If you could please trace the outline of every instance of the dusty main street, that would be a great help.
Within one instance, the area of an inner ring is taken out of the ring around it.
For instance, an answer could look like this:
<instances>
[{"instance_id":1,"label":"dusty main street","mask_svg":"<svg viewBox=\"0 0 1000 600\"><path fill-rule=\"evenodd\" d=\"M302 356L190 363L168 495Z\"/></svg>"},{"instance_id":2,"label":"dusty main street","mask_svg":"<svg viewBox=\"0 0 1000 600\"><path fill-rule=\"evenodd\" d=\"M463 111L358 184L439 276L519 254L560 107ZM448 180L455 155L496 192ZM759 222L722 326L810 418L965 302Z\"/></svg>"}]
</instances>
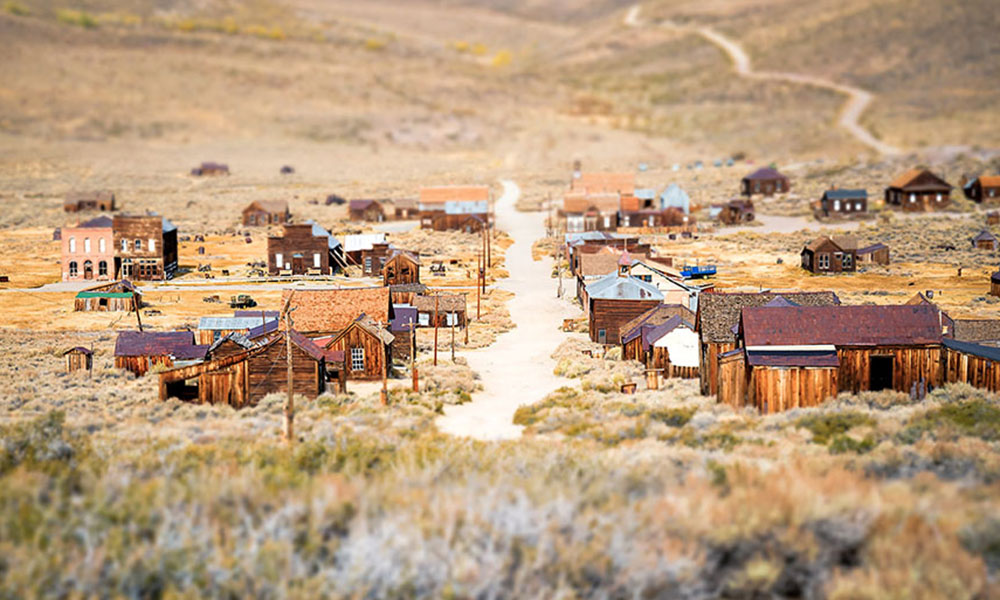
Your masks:
<instances>
[{"instance_id":1,"label":"dusty main street","mask_svg":"<svg viewBox=\"0 0 1000 600\"><path fill-rule=\"evenodd\" d=\"M552 260L547 258L539 261L532 260L531 250L533 242L545 234L542 218L539 213L516 211L515 206L520 194L520 188L512 181L503 180L504 191L496 206L497 227L509 233L515 241L505 254L510 277L499 284L499 288L516 294L509 304L511 317L516 325L514 329L500 336L497 342L487 348L463 354L471 368L479 374L484 390L473 395L473 401L459 406L449 406L438 420L438 426L443 432L486 440L513 438L519 436L521 428L511 422L518 406L535 402L568 382L552 373L556 362L549 355L566 338L559 328L563 319L578 316L580 311L556 296L556 285L551 278Z\"/></svg>"}]
</instances>

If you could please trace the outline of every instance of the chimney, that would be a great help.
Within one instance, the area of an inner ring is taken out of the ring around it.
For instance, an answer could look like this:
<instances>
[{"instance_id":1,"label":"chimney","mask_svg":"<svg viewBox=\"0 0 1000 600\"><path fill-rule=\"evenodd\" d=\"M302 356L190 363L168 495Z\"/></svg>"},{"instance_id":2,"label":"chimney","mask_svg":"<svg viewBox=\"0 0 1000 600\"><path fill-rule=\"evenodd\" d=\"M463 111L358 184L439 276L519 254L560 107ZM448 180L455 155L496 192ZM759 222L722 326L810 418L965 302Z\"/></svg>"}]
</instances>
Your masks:
<instances>
[{"instance_id":1,"label":"chimney","mask_svg":"<svg viewBox=\"0 0 1000 600\"><path fill-rule=\"evenodd\" d=\"M630 277L631 269L632 260L630 255L626 249L618 260L618 276L624 278Z\"/></svg>"}]
</instances>

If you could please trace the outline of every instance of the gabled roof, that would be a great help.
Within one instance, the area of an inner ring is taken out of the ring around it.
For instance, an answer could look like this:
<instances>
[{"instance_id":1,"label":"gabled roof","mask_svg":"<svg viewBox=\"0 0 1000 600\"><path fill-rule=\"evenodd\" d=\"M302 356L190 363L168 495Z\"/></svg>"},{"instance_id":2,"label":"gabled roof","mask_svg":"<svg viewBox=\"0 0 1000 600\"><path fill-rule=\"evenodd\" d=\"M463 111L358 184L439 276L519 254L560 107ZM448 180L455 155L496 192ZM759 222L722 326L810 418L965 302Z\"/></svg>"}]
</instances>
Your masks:
<instances>
[{"instance_id":1,"label":"gabled roof","mask_svg":"<svg viewBox=\"0 0 1000 600\"><path fill-rule=\"evenodd\" d=\"M396 248L392 248L389 253L386 259L386 263L398 257L404 258L418 265L421 264L419 257L415 254L406 250Z\"/></svg>"},{"instance_id":2,"label":"gabled roof","mask_svg":"<svg viewBox=\"0 0 1000 600\"><path fill-rule=\"evenodd\" d=\"M690 210L690 196L676 183L672 183L661 193L660 200L662 209L671 208L680 208L685 214L689 214Z\"/></svg>"},{"instance_id":3,"label":"gabled roof","mask_svg":"<svg viewBox=\"0 0 1000 600\"><path fill-rule=\"evenodd\" d=\"M278 328L278 319L266 321L265 323L252 327L247 333L246 337L251 340L256 339L269 334L277 330Z\"/></svg>"},{"instance_id":4,"label":"gabled roof","mask_svg":"<svg viewBox=\"0 0 1000 600\"><path fill-rule=\"evenodd\" d=\"M78 228L111 228L113 223L113 218L104 215L91 219L77 225Z\"/></svg>"},{"instance_id":5,"label":"gabled roof","mask_svg":"<svg viewBox=\"0 0 1000 600\"><path fill-rule=\"evenodd\" d=\"M824 197L832 200L837 199L841 200L850 199L867 199L868 193L866 189L846 189L841 188L837 189L832 189L824 192Z\"/></svg>"},{"instance_id":6,"label":"gabled roof","mask_svg":"<svg viewBox=\"0 0 1000 600\"><path fill-rule=\"evenodd\" d=\"M325 355L324 350L317 345L294 328L289 334L291 342L302 350L311 357L317 361L325 359Z\"/></svg>"},{"instance_id":7,"label":"gabled roof","mask_svg":"<svg viewBox=\"0 0 1000 600\"><path fill-rule=\"evenodd\" d=\"M903 345L939 344L942 337L938 310L931 306L919 305L859 306L748 307L742 310L741 324L745 347L750 348L762 346L806 346L825 345L848 346Z\"/></svg>"},{"instance_id":8,"label":"gabled roof","mask_svg":"<svg viewBox=\"0 0 1000 600\"><path fill-rule=\"evenodd\" d=\"M972 242L987 241L991 241L995 242L998 239L992 233L987 230L983 230L973 238Z\"/></svg>"},{"instance_id":9,"label":"gabled roof","mask_svg":"<svg viewBox=\"0 0 1000 600\"><path fill-rule=\"evenodd\" d=\"M372 199L359 199L355 200L351 200L349 203L349 209L355 211L362 211L374 205L375 206L381 208L380 204L376 201Z\"/></svg>"},{"instance_id":10,"label":"gabled roof","mask_svg":"<svg viewBox=\"0 0 1000 600\"><path fill-rule=\"evenodd\" d=\"M255 206L259 210L271 214L282 213L286 213L289 208L288 202L285 200L255 200L246 207L243 212L247 212L253 210Z\"/></svg>"},{"instance_id":11,"label":"gabled roof","mask_svg":"<svg viewBox=\"0 0 1000 600\"><path fill-rule=\"evenodd\" d=\"M628 342L625 338L634 339L641 327L646 326L657 326L667 322L676 316L685 322L693 323L696 315L684 305L663 303L632 319L622 325L620 329L623 338L622 343Z\"/></svg>"},{"instance_id":12,"label":"gabled roof","mask_svg":"<svg viewBox=\"0 0 1000 600\"><path fill-rule=\"evenodd\" d=\"M89 356L93 354L92 350L81 346L70 348L63 352L63 356L64 355L74 352L82 353Z\"/></svg>"},{"instance_id":13,"label":"gabled roof","mask_svg":"<svg viewBox=\"0 0 1000 600\"><path fill-rule=\"evenodd\" d=\"M674 316L662 324L642 327L642 344L647 350L658 341L671 332L679 328L686 328L693 331L694 326L689 322L683 319L679 316Z\"/></svg>"},{"instance_id":14,"label":"gabled roof","mask_svg":"<svg viewBox=\"0 0 1000 600\"><path fill-rule=\"evenodd\" d=\"M1000 175L996 175L990 176L984 175L977 178L980 185L984 187L1000 187Z\"/></svg>"},{"instance_id":15,"label":"gabled roof","mask_svg":"<svg viewBox=\"0 0 1000 600\"><path fill-rule=\"evenodd\" d=\"M115 346L115 356L172 356L177 359L184 360L203 358L208 350L208 345L196 345L193 331L152 332L123 331L118 334Z\"/></svg>"},{"instance_id":16,"label":"gabled roof","mask_svg":"<svg viewBox=\"0 0 1000 600\"><path fill-rule=\"evenodd\" d=\"M386 287L367 287L365 288L337 288L284 290L282 296L283 303L292 295L290 307L296 310L292 313L293 325L296 330L309 333L329 333L342 331L362 313L381 323L388 323L391 319L392 309L390 301L390 290Z\"/></svg>"},{"instance_id":17,"label":"gabled roof","mask_svg":"<svg viewBox=\"0 0 1000 600\"><path fill-rule=\"evenodd\" d=\"M419 192L419 202L422 204L443 204L447 202L471 202L488 201L490 190L488 186L435 186L421 188Z\"/></svg>"},{"instance_id":18,"label":"gabled roof","mask_svg":"<svg viewBox=\"0 0 1000 600\"><path fill-rule=\"evenodd\" d=\"M571 189L575 191L582 191L592 194L609 194L632 195L635 189L635 173L591 172L585 172L571 181Z\"/></svg>"},{"instance_id":19,"label":"gabled roof","mask_svg":"<svg viewBox=\"0 0 1000 600\"><path fill-rule=\"evenodd\" d=\"M590 299L621 300L657 300L662 301L665 296L654 286L631 276L623 277L616 272L608 275L590 284L586 288L587 294Z\"/></svg>"},{"instance_id":20,"label":"gabled roof","mask_svg":"<svg viewBox=\"0 0 1000 600\"><path fill-rule=\"evenodd\" d=\"M593 194L569 192L564 197L564 202L563 211L569 213L584 213L592 210L602 214L607 213L615 213L620 209L621 197L618 193L597 193Z\"/></svg>"},{"instance_id":21,"label":"gabled roof","mask_svg":"<svg viewBox=\"0 0 1000 600\"><path fill-rule=\"evenodd\" d=\"M212 354L216 350L223 344L227 342L233 343L247 350L257 348L257 344L256 344L242 334L230 333L211 344L208 349L208 354Z\"/></svg>"},{"instance_id":22,"label":"gabled roof","mask_svg":"<svg viewBox=\"0 0 1000 600\"><path fill-rule=\"evenodd\" d=\"M704 293L699 296L697 319L697 326L701 334L702 341L712 343L730 343L735 341L735 335L731 328L738 323L742 309L748 307L760 307L780 296L792 303L802 306L824 306L839 305L840 301L834 292L826 291L822 292L800 292L730 293L720 292Z\"/></svg>"},{"instance_id":23,"label":"gabled roof","mask_svg":"<svg viewBox=\"0 0 1000 600\"><path fill-rule=\"evenodd\" d=\"M786 179L788 178L773 168L767 167L763 167L744 177L743 180L769 180Z\"/></svg>"},{"instance_id":24,"label":"gabled roof","mask_svg":"<svg viewBox=\"0 0 1000 600\"><path fill-rule=\"evenodd\" d=\"M919 187L922 188L945 188L950 189L953 187L946 181L927 169L914 168L907 171L899 176L890 183L890 188L907 188L913 186L919 178L931 179L930 185L926 184Z\"/></svg>"},{"instance_id":25,"label":"gabled roof","mask_svg":"<svg viewBox=\"0 0 1000 600\"><path fill-rule=\"evenodd\" d=\"M856 250L858 245L857 239L851 236L838 236L832 237L826 236L822 236L815 239L806 246L806 249L814 252L820 249L825 243L829 243L833 245L841 251L848 251Z\"/></svg>"}]
</instances>

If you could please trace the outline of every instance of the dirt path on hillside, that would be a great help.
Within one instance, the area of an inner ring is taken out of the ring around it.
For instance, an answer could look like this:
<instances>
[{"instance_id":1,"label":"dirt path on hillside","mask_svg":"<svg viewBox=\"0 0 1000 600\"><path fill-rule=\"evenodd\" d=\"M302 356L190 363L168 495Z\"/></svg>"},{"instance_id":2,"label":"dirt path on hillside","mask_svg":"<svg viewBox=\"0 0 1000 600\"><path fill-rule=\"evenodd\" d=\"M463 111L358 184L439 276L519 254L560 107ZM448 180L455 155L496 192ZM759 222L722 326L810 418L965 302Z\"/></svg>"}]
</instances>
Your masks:
<instances>
[{"instance_id":1,"label":"dirt path on hillside","mask_svg":"<svg viewBox=\"0 0 1000 600\"><path fill-rule=\"evenodd\" d=\"M847 96L847 100L840 113L837 124L863 144L883 155L893 155L901 153L899 149L876 138L859 123L860 118L873 99L873 95L864 89L831 81L823 78L794 73L765 71L754 71L749 56L738 43L709 27L692 28L666 22L661 25L672 30L696 32L720 48L729 56L738 75L747 79L781 81L831 90ZM624 22L626 26L637 27L641 25L639 18L640 5L634 5L625 13Z\"/></svg>"},{"instance_id":2,"label":"dirt path on hillside","mask_svg":"<svg viewBox=\"0 0 1000 600\"><path fill-rule=\"evenodd\" d=\"M516 438L521 434L521 427L513 424L512 419L518 406L535 402L557 388L572 383L553 374L555 361L549 356L565 338L559 328L563 319L578 316L581 311L555 297L556 283L551 278L552 259L533 261L530 250L534 241L544 236L543 222L539 214L519 212L514 208L521 191L512 181L503 181L504 193L497 203L496 214L498 227L509 233L515 241L506 254L506 265L511 275L497 286L516 294L509 304L511 316L517 328L500 336L496 343L481 350L463 353L470 367L479 374L484 389L473 395L473 401L464 405L448 407L436 423L441 430L450 434L488 440Z\"/></svg>"}]
</instances>

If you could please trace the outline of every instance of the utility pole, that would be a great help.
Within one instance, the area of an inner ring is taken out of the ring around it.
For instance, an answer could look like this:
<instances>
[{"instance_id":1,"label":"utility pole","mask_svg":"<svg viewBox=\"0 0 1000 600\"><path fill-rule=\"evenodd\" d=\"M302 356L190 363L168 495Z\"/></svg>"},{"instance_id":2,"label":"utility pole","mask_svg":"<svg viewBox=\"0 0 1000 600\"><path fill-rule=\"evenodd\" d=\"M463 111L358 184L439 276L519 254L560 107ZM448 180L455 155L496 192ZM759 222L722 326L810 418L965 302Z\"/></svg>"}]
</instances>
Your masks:
<instances>
[{"instance_id":1,"label":"utility pole","mask_svg":"<svg viewBox=\"0 0 1000 600\"><path fill-rule=\"evenodd\" d=\"M563 256L564 248L560 243L559 250L556 257L557 265L558 288L557 293L557 298L562 298L563 294L562 270L562 266L561 264Z\"/></svg>"},{"instance_id":2,"label":"utility pole","mask_svg":"<svg viewBox=\"0 0 1000 600\"><path fill-rule=\"evenodd\" d=\"M480 318L481 292L480 280L481 280L483 271L482 264L482 258L480 255L480 260L477 266L477 280L476 284L477 300L477 322Z\"/></svg>"},{"instance_id":3,"label":"utility pole","mask_svg":"<svg viewBox=\"0 0 1000 600\"><path fill-rule=\"evenodd\" d=\"M453 310L450 314L451 320L451 359L454 364L455 361L455 326L456 314Z\"/></svg>"},{"instance_id":4,"label":"utility pole","mask_svg":"<svg viewBox=\"0 0 1000 600\"><path fill-rule=\"evenodd\" d=\"M415 323L412 319L409 324L411 335L411 362L412 384L412 389L415 393L419 392L419 381L418 370L415 364L416 347L415 332Z\"/></svg>"},{"instance_id":5,"label":"utility pole","mask_svg":"<svg viewBox=\"0 0 1000 600\"><path fill-rule=\"evenodd\" d=\"M379 320L377 323L379 335L379 342L382 347L381 353L382 355L382 388L380 394L381 403L384 406L388 404L387 378L388 365L392 355L387 356L385 350L385 346L382 342L383 323Z\"/></svg>"},{"instance_id":6,"label":"utility pole","mask_svg":"<svg viewBox=\"0 0 1000 600\"><path fill-rule=\"evenodd\" d=\"M463 313L465 315L464 319L465 319L464 325L465 333L465 346L468 347L469 341L469 332L468 311L467 298L466 293L463 293L463 301L467 304Z\"/></svg>"},{"instance_id":7,"label":"utility pole","mask_svg":"<svg viewBox=\"0 0 1000 600\"><path fill-rule=\"evenodd\" d=\"M291 312L295 309L290 309L290 303L294 292L291 292L283 308L283 313L285 321L286 347L287 381L287 393L286 404L284 409L285 425L285 435L286 441L290 444L294 443L294 404L292 346L291 337L292 325Z\"/></svg>"},{"instance_id":8,"label":"utility pole","mask_svg":"<svg viewBox=\"0 0 1000 600\"><path fill-rule=\"evenodd\" d=\"M435 306L433 315L434 327L434 338L433 361L433 365L437 367L438 339L438 320L439 298L439 294L435 293Z\"/></svg>"},{"instance_id":9,"label":"utility pole","mask_svg":"<svg viewBox=\"0 0 1000 600\"><path fill-rule=\"evenodd\" d=\"M132 293L133 307L136 314L139 331L143 333L143 327L141 322L140 311L140 307L134 291Z\"/></svg>"},{"instance_id":10,"label":"utility pole","mask_svg":"<svg viewBox=\"0 0 1000 600\"><path fill-rule=\"evenodd\" d=\"M487 262L489 268L492 268L492 251L491 249L493 233L493 227L489 225L487 233L487 256L488 258Z\"/></svg>"}]
</instances>

